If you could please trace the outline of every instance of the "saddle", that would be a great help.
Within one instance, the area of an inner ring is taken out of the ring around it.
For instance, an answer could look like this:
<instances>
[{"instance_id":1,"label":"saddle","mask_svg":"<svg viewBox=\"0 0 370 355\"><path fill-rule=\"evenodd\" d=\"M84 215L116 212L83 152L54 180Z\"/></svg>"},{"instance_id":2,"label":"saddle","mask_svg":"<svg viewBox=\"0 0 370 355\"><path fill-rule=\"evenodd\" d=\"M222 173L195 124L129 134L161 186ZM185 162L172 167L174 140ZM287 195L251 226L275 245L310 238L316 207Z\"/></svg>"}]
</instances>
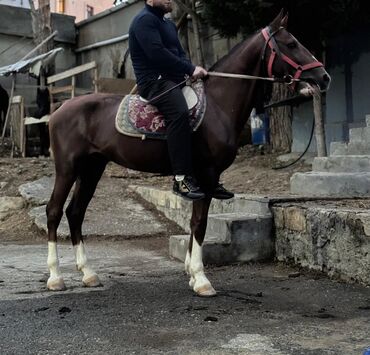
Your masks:
<instances>
[{"instance_id":1,"label":"saddle","mask_svg":"<svg viewBox=\"0 0 370 355\"><path fill-rule=\"evenodd\" d=\"M142 98L138 95L126 95L121 102L116 116L115 123L116 128L119 133L132 137L137 137L143 139L149 138L166 140L166 130L164 118L163 116L154 105L148 104L148 101ZM206 106L206 98L202 81L197 81L190 86L186 86L182 89L189 108L190 125L194 132L198 129L204 117Z\"/></svg>"}]
</instances>

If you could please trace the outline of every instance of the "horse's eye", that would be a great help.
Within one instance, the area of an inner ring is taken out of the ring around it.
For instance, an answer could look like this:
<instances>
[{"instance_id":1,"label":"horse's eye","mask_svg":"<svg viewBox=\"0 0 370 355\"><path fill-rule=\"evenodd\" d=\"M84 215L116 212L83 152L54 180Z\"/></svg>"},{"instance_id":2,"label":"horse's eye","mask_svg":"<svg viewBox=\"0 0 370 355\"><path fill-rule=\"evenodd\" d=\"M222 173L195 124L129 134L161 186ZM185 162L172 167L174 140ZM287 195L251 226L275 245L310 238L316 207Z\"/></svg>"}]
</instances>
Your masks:
<instances>
[{"instance_id":1,"label":"horse's eye","mask_svg":"<svg viewBox=\"0 0 370 355\"><path fill-rule=\"evenodd\" d=\"M295 42L291 42L287 44L288 48L292 49L297 48L297 43Z\"/></svg>"}]
</instances>

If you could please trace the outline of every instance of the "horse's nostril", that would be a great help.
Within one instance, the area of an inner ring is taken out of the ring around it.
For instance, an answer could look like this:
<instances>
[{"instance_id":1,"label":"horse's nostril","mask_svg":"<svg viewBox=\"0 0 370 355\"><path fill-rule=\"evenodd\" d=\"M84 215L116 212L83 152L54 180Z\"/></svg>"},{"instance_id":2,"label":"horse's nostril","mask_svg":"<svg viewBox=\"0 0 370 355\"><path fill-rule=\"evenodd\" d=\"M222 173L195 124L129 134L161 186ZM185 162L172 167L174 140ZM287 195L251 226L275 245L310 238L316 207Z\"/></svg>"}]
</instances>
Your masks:
<instances>
[{"instance_id":1,"label":"horse's nostril","mask_svg":"<svg viewBox=\"0 0 370 355\"><path fill-rule=\"evenodd\" d=\"M330 81L330 76L328 74L324 74L323 77L324 81Z\"/></svg>"}]
</instances>

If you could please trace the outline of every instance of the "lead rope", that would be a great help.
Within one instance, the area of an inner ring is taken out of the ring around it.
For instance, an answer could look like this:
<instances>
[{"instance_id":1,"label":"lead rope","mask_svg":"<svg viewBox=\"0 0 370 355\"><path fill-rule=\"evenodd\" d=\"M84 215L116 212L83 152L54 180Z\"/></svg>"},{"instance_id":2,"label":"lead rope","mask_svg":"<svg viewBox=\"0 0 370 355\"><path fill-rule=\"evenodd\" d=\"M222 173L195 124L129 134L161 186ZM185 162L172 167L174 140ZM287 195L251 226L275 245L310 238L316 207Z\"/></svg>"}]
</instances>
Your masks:
<instances>
[{"instance_id":1,"label":"lead rope","mask_svg":"<svg viewBox=\"0 0 370 355\"><path fill-rule=\"evenodd\" d=\"M305 150L304 151L297 159L290 163L286 165L274 167L271 168L274 170L279 170L287 168L295 164L302 159L303 156L305 155L309 148L311 144L314 132L315 124L315 118L313 117L311 132L308 144L307 145Z\"/></svg>"}]
</instances>

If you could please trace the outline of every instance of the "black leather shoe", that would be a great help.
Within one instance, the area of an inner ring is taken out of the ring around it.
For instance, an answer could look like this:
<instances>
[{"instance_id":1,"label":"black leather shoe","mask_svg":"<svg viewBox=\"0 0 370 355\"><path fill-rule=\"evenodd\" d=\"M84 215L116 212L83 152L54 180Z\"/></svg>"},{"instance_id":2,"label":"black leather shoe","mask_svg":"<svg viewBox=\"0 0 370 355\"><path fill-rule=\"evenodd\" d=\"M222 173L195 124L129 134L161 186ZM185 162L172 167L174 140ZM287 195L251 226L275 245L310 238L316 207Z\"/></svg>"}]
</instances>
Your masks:
<instances>
[{"instance_id":1,"label":"black leather shoe","mask_svg":"<svg viewBox=\"0 0 370 355\"><path fill-rule=\"evenodd\" d=\"M214 191L212 195L213 198L223 200L230 199L234 197L234 193L225 189L221 183L218 183L218 184Z\"/></svg>"},{"instance_id":2,"label":"black leather shoe","mask_svg":"<svg viewBox=\"0 0 370 355\"><path fill-rule=\"evenodd\" d=\"M195 200L199 200L204 198L205 194L202 192L195 179L190 176L185 176L184 180L178 181L174 180L173 191L174 193L186 199L194 201Z\"/></svg>"}]
</instances>

